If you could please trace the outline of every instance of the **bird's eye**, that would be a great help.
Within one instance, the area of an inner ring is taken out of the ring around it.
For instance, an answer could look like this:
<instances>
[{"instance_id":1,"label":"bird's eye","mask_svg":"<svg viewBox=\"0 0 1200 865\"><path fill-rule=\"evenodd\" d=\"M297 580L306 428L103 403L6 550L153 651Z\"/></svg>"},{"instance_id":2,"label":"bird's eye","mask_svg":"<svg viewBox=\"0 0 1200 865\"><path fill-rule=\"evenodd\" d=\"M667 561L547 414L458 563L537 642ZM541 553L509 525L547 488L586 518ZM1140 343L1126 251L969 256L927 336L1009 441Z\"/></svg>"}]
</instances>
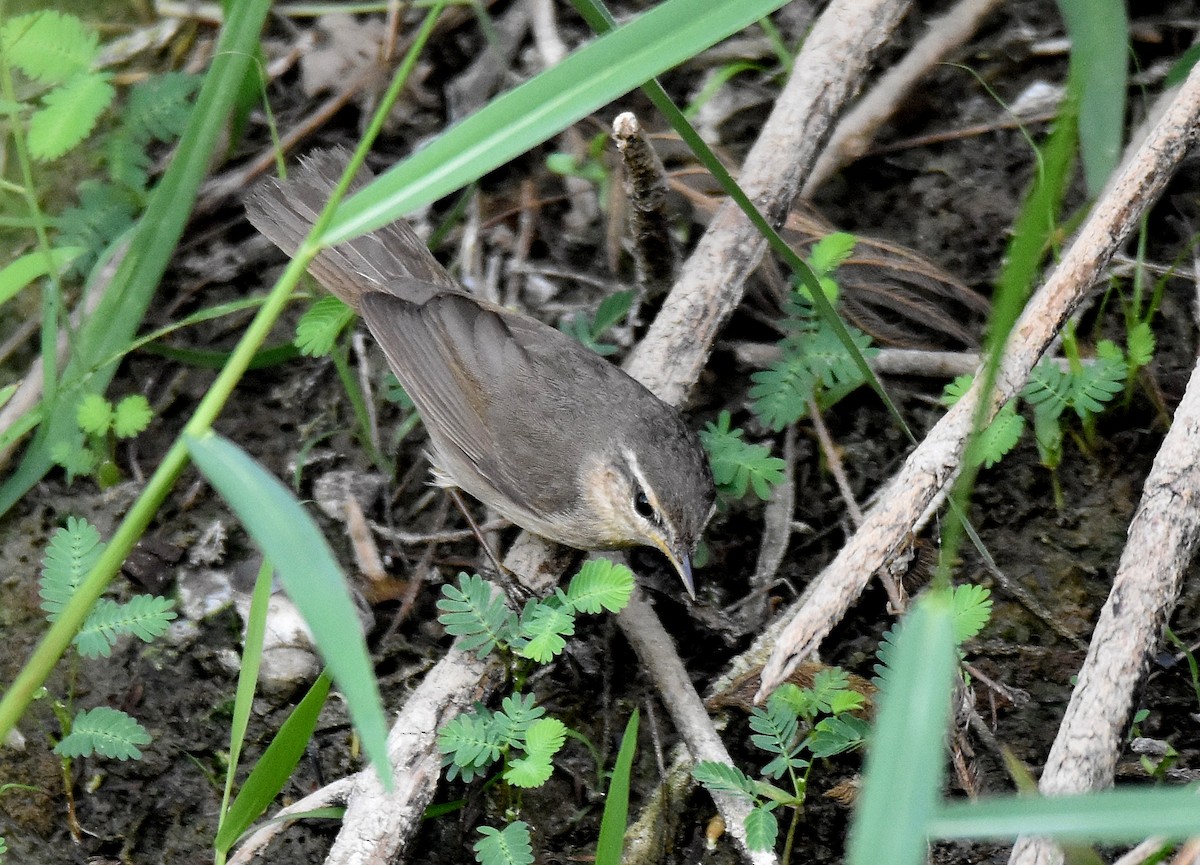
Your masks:
<instances>
[{"instance_id":1,"label":"bird's eye","mask_svg":"<svg viewBox=\"0 0 1200 865\"><path fill-rule=\"evenodd\" d=\"M636 495L634 503L635 511L642 517L648 520L654 518L655 514L654 509L645 493L639 490Z\"/></svg>"}]
</instances>

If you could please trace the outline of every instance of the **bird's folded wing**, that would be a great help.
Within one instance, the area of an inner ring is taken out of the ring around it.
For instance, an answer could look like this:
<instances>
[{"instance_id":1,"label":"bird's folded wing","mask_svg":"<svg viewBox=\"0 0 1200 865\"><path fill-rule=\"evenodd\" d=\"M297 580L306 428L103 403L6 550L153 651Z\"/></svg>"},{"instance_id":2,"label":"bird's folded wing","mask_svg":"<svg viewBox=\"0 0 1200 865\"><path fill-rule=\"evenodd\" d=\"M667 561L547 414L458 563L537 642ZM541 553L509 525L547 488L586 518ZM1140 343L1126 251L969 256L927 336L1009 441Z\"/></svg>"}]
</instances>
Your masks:
<instances>
[{"instance_id":1,"label":"bird's folded wing","mask_svg":"<svg viewBox=\"0 0 1200 865\"><path fill-rule=\"evenodd\" d=\"M361 314L385 353L392 369L418 408L437 446L458 451L444 455L452 460L459 454L496 488L510 496L513 479L504 462L504 448L498 448L496 432L491 429L494 399L507 399L502 379L507 375L528 378L528 362L519 344L514 341L501 317L465 295L454 293L437 294L423 303L414 303L391 294L373 293L364 296ZM449 464L442 469L454 471Z\"/></svg>"}]
</instances>

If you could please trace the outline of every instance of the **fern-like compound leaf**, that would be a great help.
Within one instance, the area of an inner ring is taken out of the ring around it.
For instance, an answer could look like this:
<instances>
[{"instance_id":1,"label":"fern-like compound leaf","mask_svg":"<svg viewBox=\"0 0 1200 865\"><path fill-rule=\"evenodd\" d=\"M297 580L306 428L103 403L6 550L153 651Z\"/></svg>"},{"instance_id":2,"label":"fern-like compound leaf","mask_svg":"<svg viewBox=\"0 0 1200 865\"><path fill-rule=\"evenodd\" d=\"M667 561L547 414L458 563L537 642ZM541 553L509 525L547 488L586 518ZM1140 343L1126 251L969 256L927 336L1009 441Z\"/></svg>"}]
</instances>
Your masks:
<instances>
[{"instance_id":1,"label":"fern-like compound leaf","mask_svg":"<svg viewBox=\"0 0 1200 865\"><path fill-rule=\"evenodd\" d=\"M354 311L343 302L332 296L325 296L316 301L305 311L297 325L294 343L302 354L310 356L325 356L330 352L341 332L355 317Z\"/></svg>"},{"instance_id":2,"label":"fern-like compound leaf","mask_svg":"<svg viewBox=\"0 0 1200 865\"><path fill-rule=\"evenodd\" d=\"M164 633L176 616L173 610L174 602L168 598L146 595L136 595L123 605L108 599L100 599L92 610L75 639L76 647L83 657L108 656L116 642L121 636L132 635L147 643Z\"/></svg>"},{"instance_id":3,"label":"fern-like compound leaf","mask_svg":"<svg viewBox=\"0 0 1200 865\"><path fill-rule=\"evenodd\" d=\"M530 725L526 732L524 742L525 756L512 761L504 775L505 780L517 787L530 788L540 786L549 778L553 770L553 757L561 748L565 740L566 726L560 721L553 718L542 718Z\"/></svg>"},{"instance_id":4,"label":"fern-like compound leaf","mask_svg":"<svg viewBox=\"0 0 1200 865\"><path fill-rule=\"evenodd\" d=\"M989 590L985 587L972 584L955 586L952 597L952 620L955 642L960 644L977 636L990 619L993 603Z\"/></svg>"},{"instance_id":5,"label":"fern-like compound leaf","mask_svg":"<svg viewBox=\"0 0 1200 865\"><path fill-rule=\"evenodd\" d=\"M104 705L93 709L79 712L72 723L71 733L56 745L55 752L64 757L90 756L94 754L117 759L139 759L142 755L139 747L149 743L151 738L145 729L134 718L123 712Z\"/></svg>"},{"instance_id":6,"label":"fern-like compound leaf","mask_svg":"<svg viewBox=\"0 0 1200 865\"><path fill-rule=\"evenodd\" d=\"M481 708L475 711L458 715L438 731L438 748L443 757L443 764L449 767L447 777L453 781L457 771L467 781L472 780L479 771L499 759L503 742L498 726L493 721L493 713Z\"/></svg>"},{"instance_id":7,"label":"fern-like compound leaf","mask_svg":"<svg viewBox=\"0 0 1200 865\"><path fill-rule=\"evenodd\" d=\"M42 609L46 611L50 621L55 621L65 605L69 601L104 549L99 532L85 520L68 516L66 526L58 529L51 539L43 556L39 592L42 599Z\"/></svg>"},{"instance_id":8,"label":"fern-like compound leaf","mask_svg":"<svg viewBox=\"0 0 1200 865\"><path fill-rule=\"evenodd\" d=\"M771 809L763 806L757 806L752 809L745 819L747 846L752 850L766 851L773 850L778 836L778 821Z\"/></svg>"},{"instance_id":9,"label":"fern-like compound leaf","mask_svg":"<svg viewBox=\"0 0 1200 865\"><path fill-rule=\"evenodd\" d=\"M530 865L534 862L528 825L522 821L515 821L501 830L486 826L479 827L479 831L484 837L474 845L476 861L482 865Z\"/></svg>"},{"instance_id":10,"label":"fern-like compound leaf","mask_svg":"<svg viewBox=\"0 0 1200 865\"><path fill-rule=\"evenodd\" d=\"M6 62L18 68L25 75L44 84L55 85L88 71L98 51L98 35L88 29L78 17L54 11L47 10L11 17L0 30L0 51L6 55Z\"/></svg>"},{"instance_id":11,"label":"fern-like compound leaf","mask_svg":"<svg viewBox=\"0 0 1200 865\"><path fill-rule=\"evenodd\" d=\"M824 718L815 726L813 731L807 738L805 743L814 758L827 758L860 747L863 743L870 728L868 722L850 715L839 715Z\"/></svg>"},{"instance_id":12,"label":"fern-like compound leaf","mask_svg":"<svg viewBox=\"0 0 1200 865\"><path fill-rule=\"evenodd\" d=\"M168 143L173 141L181 135L191 114L192 99L198 88L200 81L198 76L181 72L168 72L163 74L155 75L132 87L123 114L124 125L134 140L145 146L152 140Z\"/></svg>"},{"instance_id":13,"label":"fern-like compound leaf","mask_svg":"<svg viewBox=\"0 0 1200 865\"><path fill-rule=\"evenodd\" d=\"M751 487L760 499L765 501L770 498L772 487L778 485L784 478L785 462L781 459L771 456L769 448L762 445L752 445L742 440L743 430L730 428L730 415L728 411L722 411L716 423L709 422L699 435L708 452L715 481L720 491L734 498L742 498Z\"/></svg>"},{"instance_id":14,"label":"fern-like compound leaf","mask_svg":"<svg viewBox=\"0 0 1200 865\"><path fill-rule=\"evenodd\" d=\"M729 764L713 761L701 761L692 768L692 776L710 791L734 793L752 802L757 798L757 785L752 779L739 769Z\"/></svg>"},{"instance_id":15,"label":"fern-like compound leaf","mask_svg":"<svg viewBox=\"0 0 1200 865\"><path fill-rule=\"evenodd\" d=\"M975 451L977 461L989 469L1015 447L1025 429L1025 418L1016 412L1015 404L1010 401L1000 411L989 425L980 432Z\"/></svg>"},{"instance_id":16,"label":"fern-like compound leaf","mask_svg":"<svg viewBox=\"0 0 1200 865\"><path fill-rule=\"evenodd\" d=\"M570 581L566 594L570 605L576 610L596 615L604 609L615 614L626 606L632 594L634 583L632 571L626 566L603 559L593 559L584 563L577 574Z\"/></svg>"},{"instance_id":17,"label":"fern-like compound leaf","mask_svg":"<svg viewBox=\"0 0 1200 865\"><path fill-rule=\"evenodd\" d=\"M438 600L439 620L450 634L461 638L461 648L465 651L476 651L479 658L485 657L497 644L511 642L516 630L516 616L505 606L502 595L489 583L478 576L460 573L458 585L447 584L442 588L443 597Z\"/></svg>"},{"instance_id":18,"label":"fern-like compound leaf","mask_svg":"<svg viewBox=\"0 0 1200 865\"><path fill-rule=\"evenodd\" d=\"M495 714L493 721L499 736L504 744L521 744L530 725L545 715L545 709L536 705L535 698L532 694L524 695L517 693L505 697L502 702L501 711Z\"/></svg>"},{"instance_id":19,"label":"fern-like compound leaf","mask_svg":"<svg viewBox=\"0 0 1200 865\"><path fill-rule=\"evenodd\" d=\"M99 117L107 108L115 96L115 91L105 74L79 74L60 86L46 93L42 100L42 106L30 118L28 133L29 151L38 161L50 161L56 159L77 146L91 133Z\"/></svg>"},{"instance_id":20,"label":"fern-like compound leaf","mask_svg":"<svg viewBox=\"0 0 1200 865\"><path fill-rule=\"evenodd\" d=\"M575 631L574 615L571 610L554 606L544 602L534 604L527 608L528 615L522 615L519 634L524 643L517 651L518 655L531 659L539 663L547 663L560 653L565 647L565 637L573 635Z\"/></svg>"}]
</instances>

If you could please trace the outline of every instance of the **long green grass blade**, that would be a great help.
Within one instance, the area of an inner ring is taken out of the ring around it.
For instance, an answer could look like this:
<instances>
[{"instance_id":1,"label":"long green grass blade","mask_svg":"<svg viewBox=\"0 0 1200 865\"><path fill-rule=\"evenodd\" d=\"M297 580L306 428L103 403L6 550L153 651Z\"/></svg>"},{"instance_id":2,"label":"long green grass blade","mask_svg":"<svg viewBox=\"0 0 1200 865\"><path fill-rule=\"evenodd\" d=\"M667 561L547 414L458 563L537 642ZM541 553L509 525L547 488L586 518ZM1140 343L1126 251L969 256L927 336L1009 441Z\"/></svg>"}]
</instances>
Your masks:
<instances>
[{"instance_id":1,"label":"long green grass blade","mask_svg":"<svg viewBox=\"0 0 1200 865\"><path fill-rule=\"evenodd\" d=\"M1186 787L1127 789L1081 795L1048 797L1020 796L951 803L942 806L928 823L929 837L946 839L987 838L1004 839L1025 835L1046 836L1065 841L1085 841L1101 843L1136 842L1154 834L1176 839L1200 835L1200 799L1196 785Z\"/></svg>"},{"instance_id":2,"label":"long green grass blade","mask_svg":"<svg viewBox=\"0 0 1200 865\"><path fill-rule=\"evenodd\" d=\"M266 809L281 790L308 746L332 682L328 673L323 673L315 682L281 727L252 770L221 824L214 842L214 848L222 859L241 836Z\"/></svg>"},{"instance_id":3,"label":"long green grass blade","mask_svg":"<svg viewBox=\"0 0 1200 865\"><path fill-rule=\"evenodd\" d=\"M1037 153L1036 172L1028 193L1022 203L1004 259L1004 265L997 279L994 303L1005 307L993 313L988 342L990 347L1002 346L1010 324L1016 320L1039 276L1054 233L1058 229L1061 205L1075 165L1075 149L1078 138L1078 103L1075 86L1069 86L1067 95L1053 129L1043 148Z\"/></svg>"},{"instance_id":4,"label":"long green grass blade","mask_svg":"<svg viewBox=\"0 0 1200 865\"><path fill-rule=\"evenodd\" d=\"M363 748L385 784L391 784L386 742L386 724L377 684L353 602L339 566L314 521L285 486L234 443L211 433L200 437L187 436L186 443L194 463L227 502L261 550L274 565L287 592L311 630L315 642L345 698L348 708L363 741Z\"/></svg>"},{"instance_id":5,"label":"long green grass blade","mask_svg":"<svg viewBox=\"0 0 1200 865\"><path fill-rule=\"evenodd\" d=\"M1118 163L1123 135L1128 73L1128 22L1124 0L1057 0L1071 40L1071 78L1079 82L1080 142L1089 194L1096 197Z\"/></svg>"},{"instance_id":6,"label":"long green grass blade","mask_svg":"<svg viewBox=\"0 0 1200 865\"><path fill-rule=\"evenodd\" d=\"M950 690L956 662L953 640L952 605L949 592L935 589L919 599L901 625L886 691L883 695L866 762L864 782L849 840L848 861L853 865L920 865L925 861L928 827L940 800L944 761L943 742L950 709Z\"/></svg>"},{"instance_id":7,"label":"long green grass blade","mask_svg":"<svg viewBox=\"0 0 1200 865\"><path fill-rule=\"evenodd\" d=\"M418 207L441 198L539 144L566 127L654 77L780 7L785 0L667 0L574 52L559 64L496 99L375 180L340 206L322 242L338 243L373 230Z\"/></svg>"},{"instance_id":8,"label":"long green grass blade","mask_svg":"<svg viewBox=\"0 0 1200 865\"><path fill-rule=\"evenodd\" d=\"M218 840L231 834L235 839L242 830L224 828L230 816L229 804L250 715L261 662L273 576L273 569L268 560L264 559L256 579L247 620L241 664L230 728L230 748L217 834ZM217 849L218 865L223 862L227 847Z\"/></svg>"},{"instance_id":9,"label":"long green grass blade","mask_svg":"<svg viewBox=\"0 0 1200 865\"><path fill-rule=\"evenodd\" d=\"M596 865L621 865L624 836L627 825L631 768L636 749L640 713L635 709L631 716L624 733L615 764L602 817L595 860Z\"/></svg>"}]
</instances>

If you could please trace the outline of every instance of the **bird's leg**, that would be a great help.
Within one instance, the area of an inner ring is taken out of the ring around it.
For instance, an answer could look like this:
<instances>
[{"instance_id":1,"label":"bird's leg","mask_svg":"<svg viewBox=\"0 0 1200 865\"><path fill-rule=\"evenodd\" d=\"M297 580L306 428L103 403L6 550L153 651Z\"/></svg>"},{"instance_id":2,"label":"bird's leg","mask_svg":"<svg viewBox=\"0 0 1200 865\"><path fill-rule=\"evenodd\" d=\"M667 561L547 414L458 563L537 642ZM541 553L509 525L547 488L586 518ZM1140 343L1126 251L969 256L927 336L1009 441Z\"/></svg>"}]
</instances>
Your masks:
<instances>
[{"instance_id":1,"label":"bird's leg","mask_svg":"<svg viewBox=\"0 0 1200 865\"><path fill-rule=\"evenodd\" d=\"M522 585L517 575L503 564L493 550L474 519L464 501L458 488L454 487L444 487L447 493L463 515L483 549L506 593L514 602L521 603L532 597L532 593Z\"/></svg>"}]
</instances>

